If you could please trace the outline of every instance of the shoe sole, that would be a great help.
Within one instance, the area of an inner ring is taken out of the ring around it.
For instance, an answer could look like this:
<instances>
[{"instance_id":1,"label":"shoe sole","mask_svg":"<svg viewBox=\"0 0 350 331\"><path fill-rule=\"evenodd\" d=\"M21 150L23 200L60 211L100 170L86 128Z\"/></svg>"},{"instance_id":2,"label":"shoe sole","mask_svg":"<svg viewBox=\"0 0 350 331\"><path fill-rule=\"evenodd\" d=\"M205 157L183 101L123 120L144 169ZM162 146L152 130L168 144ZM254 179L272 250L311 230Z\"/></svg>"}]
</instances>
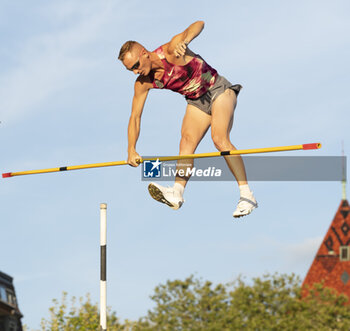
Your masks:
<instances>
[{"instance_id":1,"label":"shoe sole","mask_svg":"<svg viewBox=\"0 0 350 331\"><path fill-rule=\"evenodd\" d=\"M245 214L237 215L233 215L234 218L240 218L248 215L251 214L252 211L258 207L258 206L259 205L255 206Z\"/></svg>"},{"instance_id":2,"label":"shoe sole","mask_svg":"<svg viewBox=\"0 0 350 331\"><path fill-rule=\"evenodd\" d=\"M165 199L163 194L160 189L153 185L154 184L149 184L148 189L150 194L152 198L159 202L163 203L167 205L171 208L175 210L179 209L181 206L183 204L180 204L180 206L176 206L171 203L166 199Z\"/></svg>"}]
</instances>

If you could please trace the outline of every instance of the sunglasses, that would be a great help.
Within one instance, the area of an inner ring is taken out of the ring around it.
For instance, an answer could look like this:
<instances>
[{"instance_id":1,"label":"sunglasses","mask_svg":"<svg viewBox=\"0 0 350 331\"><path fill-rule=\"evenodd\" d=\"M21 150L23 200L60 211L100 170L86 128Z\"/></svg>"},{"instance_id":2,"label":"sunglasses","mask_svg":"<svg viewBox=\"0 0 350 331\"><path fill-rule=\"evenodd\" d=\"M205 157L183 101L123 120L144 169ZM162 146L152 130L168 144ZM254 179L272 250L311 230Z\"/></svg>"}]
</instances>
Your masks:
<instances>
[{"instance_id":1,"label":"sunglasses","mask_svg":"<svg viewBox=\"0 0 350 331\"><path fill-rule=\"evenodd\" d=\"M136 70L138 69L140 65L140 61L138 60L130 69L131 71Z\"/></svg>"},{"instance_id":2,"label":"sunglasses","mask_svg":"<svg viewBox=\"0 0 350 331\"><path fill-rule=\"evenodd\" d=\"M144 49L145 48L142 48L139 55L138 61L129 69L130 71L137 70L140 66L140 60L141 54Z\"/></svg>"}]
</instances>

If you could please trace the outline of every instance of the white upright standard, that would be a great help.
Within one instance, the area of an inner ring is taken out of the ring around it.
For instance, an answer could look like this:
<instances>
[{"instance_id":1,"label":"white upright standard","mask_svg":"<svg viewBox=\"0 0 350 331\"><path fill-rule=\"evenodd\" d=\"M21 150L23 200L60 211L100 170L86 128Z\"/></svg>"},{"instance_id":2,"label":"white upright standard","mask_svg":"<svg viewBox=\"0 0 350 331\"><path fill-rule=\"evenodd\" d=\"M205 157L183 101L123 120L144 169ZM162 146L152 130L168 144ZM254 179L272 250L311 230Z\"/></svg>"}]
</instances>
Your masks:
<instances>
[{"instance_id":1,"label":"white upright standard","mask_svg":"<svg viewBox=\"0 0 350 331\"><path fill-rule=\"evenodd\" d=\"M107 230L107 204L101 202L100 207L100 268L101 266L100 275L100 330L104 331L107 330L107 304L106 281L106 252Z\"/></svg>"}]
</instances>

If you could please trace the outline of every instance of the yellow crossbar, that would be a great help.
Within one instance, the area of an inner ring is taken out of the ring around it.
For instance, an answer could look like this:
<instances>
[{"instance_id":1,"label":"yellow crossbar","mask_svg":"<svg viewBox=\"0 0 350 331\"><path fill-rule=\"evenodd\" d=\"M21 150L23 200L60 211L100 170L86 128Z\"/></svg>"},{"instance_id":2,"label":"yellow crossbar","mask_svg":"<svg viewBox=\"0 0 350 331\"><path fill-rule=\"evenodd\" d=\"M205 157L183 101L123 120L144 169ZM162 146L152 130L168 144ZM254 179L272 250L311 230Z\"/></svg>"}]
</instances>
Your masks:
<instances>
[{"instance_id":1,"label":"yellow crossbar","mask_svg":"<svg viewBox=\"0 0 350 331\"><path fill-rule=\"evenodd\" d=\"M313 143L309 144L305 144L288 146L273 147L265 148L260 148L240 150L236 150L217 152L195 154L183 155L168 156L162 157L142 158L139 163L149 160L170 161L174 160L203 158L234 155L253 154L262 153L277 152L299 150L306 150L317 149L321 148L321 143ZM5 178L24 175L37 174L57 172L64 171L85 169L103 167L123 165L128 165L127 161L116 161L112 162L108 162L89 164L72 166L68 166L53 168L26 171L14 172L3 173L1 177Z\"/></svg>"}]
</instances>

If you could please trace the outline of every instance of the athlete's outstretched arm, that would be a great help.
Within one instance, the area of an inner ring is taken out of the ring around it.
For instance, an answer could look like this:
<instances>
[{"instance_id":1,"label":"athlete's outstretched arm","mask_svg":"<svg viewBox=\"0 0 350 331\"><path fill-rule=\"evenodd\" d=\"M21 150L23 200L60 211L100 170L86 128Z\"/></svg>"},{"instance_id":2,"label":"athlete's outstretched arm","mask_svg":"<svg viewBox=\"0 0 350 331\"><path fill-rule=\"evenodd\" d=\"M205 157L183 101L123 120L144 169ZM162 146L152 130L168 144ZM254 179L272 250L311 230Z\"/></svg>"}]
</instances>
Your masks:
<instances>
[{"instance_id":1,"label":"athlete's outstretched arm","mask_svg":"<svg viewBox=\"0 0 350 331\"><path fill-rule=\"evenodd\" d=\"M186 30L172 38L169 44L168 52L171 53L175 54L176 57L184 56L186 52L187 46L188 44L200 34L204 27L204 21L197 21L193 23L186 29Z\"/></svg>"},{"instance_id":2,"label":"athlete's outstretched arm","mask_svg":"<svg viewBox=\"0 0 350 331\"><path fill-rule=\"evenodd\" d=\"M144 105L150 88L150 84L148 83L141 82L139 78L135 81L134 94L132 105L132 110L131 115L129 120L128 131L128 163L133 166L139 166L137 160L142 158L140 156L136 151L136 144L139 136L141 119L142 114Z\"/></svg>"}]
</instances>

